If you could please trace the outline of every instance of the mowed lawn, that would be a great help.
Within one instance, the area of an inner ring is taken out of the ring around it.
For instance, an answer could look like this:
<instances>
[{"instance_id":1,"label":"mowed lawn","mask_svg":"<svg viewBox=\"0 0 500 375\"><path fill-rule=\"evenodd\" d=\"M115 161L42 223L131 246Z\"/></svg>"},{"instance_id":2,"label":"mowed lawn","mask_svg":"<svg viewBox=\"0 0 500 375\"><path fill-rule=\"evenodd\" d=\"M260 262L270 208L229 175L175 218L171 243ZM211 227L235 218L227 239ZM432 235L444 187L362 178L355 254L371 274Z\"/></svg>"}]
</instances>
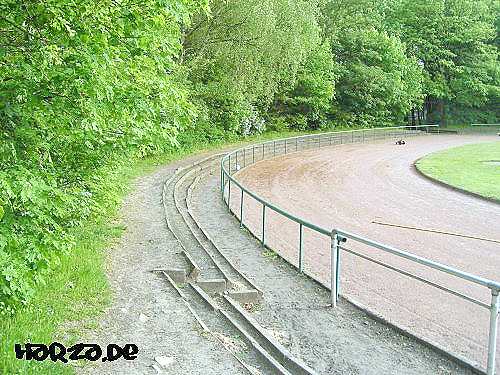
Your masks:
<instances>
[{"instance_id":1,"label":"mowed lawn","mask_svg":"<svg viewBox=\"0 0 500 375\"><path fill-rule=\"evenodd\" d=\"M428 176L455 187L475 193L485 197L500 200L500 141L497 142L473 144L453 148L428 155L416 163L416 167L423 173Z\"/></svg>"}]
</instances>

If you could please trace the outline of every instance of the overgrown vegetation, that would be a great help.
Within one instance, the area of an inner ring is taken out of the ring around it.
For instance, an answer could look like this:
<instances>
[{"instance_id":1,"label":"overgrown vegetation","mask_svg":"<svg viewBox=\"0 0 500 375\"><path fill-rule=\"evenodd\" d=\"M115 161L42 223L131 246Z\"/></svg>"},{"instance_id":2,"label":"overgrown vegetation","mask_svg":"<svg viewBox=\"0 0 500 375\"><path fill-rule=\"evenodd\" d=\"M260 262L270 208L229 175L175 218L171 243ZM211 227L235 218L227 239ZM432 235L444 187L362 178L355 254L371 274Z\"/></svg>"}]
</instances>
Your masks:
<instances>
[{"instance_id":1,"label":"overgrown vegetation","mask_svg":"<svg viewBox=\"0 0 500 375\"><path fill-rule=\"evenodd\" d=\"M7 315L30 303L34 291L60 263L61 255L73 252L81 242L75 234L90 217L105 213L107 202L114 200L111 175L122 163L175 151L178 147L219 142L265 131L294 129L307 130L339 126L374 126L398 124L407 120L408 112L439 112L441 121L465 108L487 109L489 120L498 121L499 76L498 51L498 0L385 0L380 2L335 0L150 0L138 2L127 0L48 0L44 1L2 0L0 10L0 314Z\"/></svg>"}]
</instances>

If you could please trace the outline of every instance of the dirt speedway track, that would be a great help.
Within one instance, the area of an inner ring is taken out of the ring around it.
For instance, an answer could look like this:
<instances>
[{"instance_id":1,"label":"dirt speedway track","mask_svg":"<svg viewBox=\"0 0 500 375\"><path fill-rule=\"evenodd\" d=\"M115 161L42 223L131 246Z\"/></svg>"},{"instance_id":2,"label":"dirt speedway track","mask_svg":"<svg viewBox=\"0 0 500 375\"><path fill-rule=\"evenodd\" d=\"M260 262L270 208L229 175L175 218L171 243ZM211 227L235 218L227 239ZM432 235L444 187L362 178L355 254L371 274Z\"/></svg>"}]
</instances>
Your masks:
<instances>
[{"instance_id":1,"label":"dirt speedway track","mask_svg":"<svg viewBox=\"0 0 500 375\"><path fill-rule=\"evenodd\" d=\"M500 244L485 241L380 225L372 221L424 228L500 240L500 205L469 196L436 184L417 174L413 167L414 161L435 151L468 143L498 141L498 137L441 135L410 137L405 146L397 146L389 140L364 144L345 145L300 152L257 163L239 172L236 178L251 190L295 215L327 228L336 227L474 274L500 281ZM342 251L341 266L341 294L349 297L394 323L453 352L477 362L485 368L489 312L481 307ZM489 290L414 264L391 255L348 242L347 247L463 293L490 304ZM297 224L268 211L266 221L266 243L295 265L297 260L299 230ZM325 283L329 282L330 269L329 238L305 230L304 241L306 269ZM260 236L262 207L250 198L244 198L244 223L255 235ZM231 197L233 210L239 211L239 190Z\"/></svg>"}]
</instances>

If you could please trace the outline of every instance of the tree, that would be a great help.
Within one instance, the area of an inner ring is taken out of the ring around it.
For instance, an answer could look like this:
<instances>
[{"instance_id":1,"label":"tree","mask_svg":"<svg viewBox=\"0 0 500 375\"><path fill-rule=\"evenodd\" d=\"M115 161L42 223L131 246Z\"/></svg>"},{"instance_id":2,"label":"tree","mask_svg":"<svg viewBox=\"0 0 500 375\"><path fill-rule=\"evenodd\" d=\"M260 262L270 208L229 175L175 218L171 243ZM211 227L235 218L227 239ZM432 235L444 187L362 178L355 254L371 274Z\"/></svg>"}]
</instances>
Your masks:
<instances>
[{"instance_id":1,"label":"tree","mask_svg":"<svg viewBox=\"0 0 500 375\"><path fill-rule=\"evenodd\" d=\"M308 128L316 129L321 127L327 125L326 118L331 106L331 102L334 97L335 85L335 66L329 43L323 43L310 52L304 63L298 72L295 86L292 90L276 95L273 113L279 116L285 116L288 122L292 127L304 130Z\"/></svg>"},{"instance_id":2,"label":"tree","mask_svg":"<svg viewBox=\"0 0 500 375\"><path fill-rule=\"evenodd\" d=\"M183 59L189 70L189 78L192 82L198 101L209 113L205 118L232 133L239 132L244 119L254 117L256 113L262 115L266 113L276 94L292 89L295 84L299 70L309 54L320 42L320 30L316 22L317 6L315 1L293 0L239 0L227 1L217 0L213 2L210 17L202 14L195 18L191 28L187 29L183 40L185 50Z\"/></svg>"},{"instance_id":3,"label":"tree","mask_svg":"<svg viewBox=\"0 0 500 375\"><path fill-rule=\"evenodd\" d=\"M332 112L335 120L349 125L366 126L393 124L401 120L407 112L422 100L421 88L422 73L416 59L407 56L405 46L397 37L389 35L384 29L386 2L358 1L339 0L326 2L323 14L323 30L330 43L334 58L337 63L337 88L332 106Z\"/></svg>"},{"instance_id":4,"label":"tree","mask_svg":"<svg viewBox=\"0 0 500 375\"><path fill-rule=\"evenodd\" d=\"M180 74L177 59L181 50L179 25L188 23L191 13L207 6L206 2L191 0L100 1L98 5L93 0L49 0L43 1L5 0L0 3L0 204L2 215L0 229L0 315L27 301L33 286L57 261L59 255L74 246L68 229L79 224L99 207L99 197L105 184L99 171L119 159L158 152L176 144L175 136L194 118L194 107L189 101L187 87Z\"/></svg>"},{"instance_id":5,"label":"tree","mask_svg":"<svg viewBox=\"0 0 500 375\"><path fill-rule=\"evenodd\" d=\"M441 123L446 124L445 105L450 103L474 107L482 106L492 97L498 97L499 87L498 49L493 42L496 36L494 24L496 14L493 10L493 2L489 0L436 0L432 1L416 0L397 0L389 14L387 23L389 28L407 44L409 55L419 59L423 64L425 72L424 79L424 91L427 97L428 109L431 111L437 108L441 115Z\"/></svg>"}]
</instances>

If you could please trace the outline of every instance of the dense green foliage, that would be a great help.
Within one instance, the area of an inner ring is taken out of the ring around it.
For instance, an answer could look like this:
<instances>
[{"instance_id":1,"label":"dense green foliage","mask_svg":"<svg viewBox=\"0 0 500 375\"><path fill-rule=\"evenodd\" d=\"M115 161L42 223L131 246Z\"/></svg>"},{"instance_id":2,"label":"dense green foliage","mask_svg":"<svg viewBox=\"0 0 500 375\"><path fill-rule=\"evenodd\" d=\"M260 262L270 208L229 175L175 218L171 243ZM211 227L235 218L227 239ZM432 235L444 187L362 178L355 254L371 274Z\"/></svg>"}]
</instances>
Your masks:
<instances>
[{"instance_id":1,"label":"dense green foliage","mask_svg":"<svg viewBox=\"0 0 500 375\"><path fill-rule=\"evenodd\" d=\"M155 1L129 2L101 1L81 0L68 2L55 0L37 1L3 1L0 5L0 135L0 204L3 215L0 228L0 312L7 312L20 303L26 303L36 282L40 281L43 273L57 263L58 255L75 246L67 229L78 225L106 199L106 182L102 171L121 156L145 155L160 151L175 143L175 135L193 119L193 107L187 98L187 92L176 70L176 58L180 52L180 25L187 22L191 7L201 7L194 1Z\"/></svg>"},{"instance_id":2,"label":"dense green foliage","mask_svg":"<svg viewBox=\"0 0 500 375\"><path fill-rule=\"evenodd\" d=\"M409 0L398 0L393 2L388 22L390 29L405 42L411 55L419 59L424 67L424 92L428 99L428 110L439 111L441 124L446 122L446 106L451 104L452 108L475 108L497 102L500 97L500 71L498 45L494 43L497 37L499 10L498 0L447 0L443 1ZM497 106L497 120L499 115Z\"/></svg>"},{"instance_id":3,"label":"dense green foliage","mask_svg":"<svg viewBox=\"0 0 500 375\"><path fill-rule=\"evenodd\" d=\"M335 82L335 67L329 43L318 44L314 49L312 49L297 72L295 85L289 90L285 90L275 96L274 104L271 111L274 123L281 121L296 129L303 130L310 128L315 129L328 126L327 119L327 115L330 111L331 106L331 102L334 96Z\"/></svg>"},{"instance_id":4,"label":"dense green foliage","mask_svg":"<svg viewBox=\"0 0 500 375\"><path fill-rule=\"evenodd\" d=\"M194 87L193 91L200 106L206 112L205 119L217 127L221 127L226 131L247 133L253 128L257 128L277 94L292 90L296 84L297 77L305 62L317 50L320 43L320 29L316 21L316 14L319 10L315 1L305 0L242 0L228 1L219 0L213 1L211 15L199 14L194 19L193 26L184 39L185 53L185 63L190 73L189 78Z\"/></svg>"},{"instance_id":5,"label":"dense green foliage","mask_svg":"<svg viewBox=\"0 0 500 375\"><path fill-rule=\"evenodd\" d=\"M334 120L356 126L364 126L392 124L402 120L407 113L422 100L422 72L415 59L406 55L406 48L398 38L390 35L384 29L385 20L382 5L368 1L359 1L339 0L328 2L323 12L324 32L330 43L338 68L338 77L336 97L332 104L332 112Z\"/></svg>"},{"instance_id":6,"label":"dense green foliage","mask_svg":"<svg viewBox=\"0 0 500 375\"><path fill-rule=\"evenodd\" d=\"M499 0L436 0L426 1L386 0L377 2L366 0L146 0L139 2L127 0L34 0L1 0L0 5L0 313L9 313L29 301L34 289L58 263L60 253L70 252L76 244L71 231L103 207L109 198L109 173L127 160L165 153L190 142L207 143L265 131L292 128L304 130L341 126L379 126L406 122L409 110L426 108L431 120L433 111L443 115L498 122L499 80L498 48Z\"/></svg>"}]
</instances>

